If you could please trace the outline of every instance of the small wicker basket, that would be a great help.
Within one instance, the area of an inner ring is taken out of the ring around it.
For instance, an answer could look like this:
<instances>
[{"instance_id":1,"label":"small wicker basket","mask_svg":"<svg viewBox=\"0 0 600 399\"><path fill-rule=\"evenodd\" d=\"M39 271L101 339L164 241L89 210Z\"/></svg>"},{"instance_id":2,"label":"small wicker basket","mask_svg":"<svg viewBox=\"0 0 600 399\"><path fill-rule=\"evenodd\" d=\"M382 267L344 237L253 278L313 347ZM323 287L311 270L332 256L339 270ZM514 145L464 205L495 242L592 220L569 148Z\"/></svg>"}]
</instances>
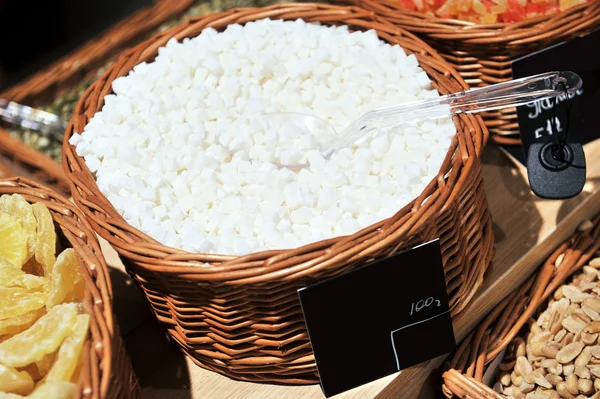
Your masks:
<instances>
[{"instance_id":1,"label":"small wicker basket","mask_svg":"<svg viewBox=\"0 0 600 399\"><path fill-rule=\"evenodd\" d=\"M590 259L600 256L600 214L592 223L592 227L584 231L578 231L567 241L557 248L536 273L520 287L502 301L460 345L450 363L450 369L443 374L443 392L449 398L474 399L505 399L481 381L489 365L515 337L550 295L567 279L582 268Z\"/></svg>"},{"instance_id":2,"label":"small wicker basket","mask_svg":"<svg viewBox=\"0 0 600 399\"><path fill-rule=\"evenodd\" d=\"M516 23L477 24L450 19L445 19L405 9L396 0L356 0L356 4L366 9L374 11L397 26L417 35L439 52L456 69L469 85L477 87L506 81L512 79L511 62L523 56L587 33L600 28L600 0L576 6L557 14L532 18ZM520 144L520 139L516 111L511 109L485 113L483 117L491 133L491 140L500 144L516 145Z\"/></svg>"},{"instance_id":3,"label":"small wicker basket","mask_svg":"<svg viewBox=\"0 0 600 399\"><path fill-rule=\"evenodd\" d=\"M79 82L82 78L121 51L131 45L143 35L147 34L171 16L179 14L189 6L194 0L158 0L154 6L139 11L110 29L28 79L0 94L0 98L32 106L37 106L49 102L63 91ZM10 136L8 132L0 127L0 177L17 176L25 176L43 184L62 194L69 194L68 182L60 165L49 157L33 150L18 140Z\"/></svg>"},{"instance_id":4,"label":"small wicker basket","mask_svg":"<svg viewBox=\"0 0 600 399\"><path fill-rule=\"evenodd\" d=\"M373 13L359 8L305 3L277 5L263 8L242 8L196 18L160 34L125 53L81 98L65 137L63 152L63 164L71 185L75 201L88 217L96 232L109 241L122 257L126 267L143 289L157 317L194 362L201 366L241 380L279 382L299 384L318 382L317 372L297 294L297 289L354 268L367 262L394 254L404 247L441 237L448 292L453 315L459 313L468 303L481 285L493 251L493 237L480 168L479 157L487 138L487 132L481 118L470 115L461 115L455 119L458 132L440 172L419 197L392 217L352 235L314 243L297 249L262 252L240 257L189 253L164 246L128 225L99 190L93 175L68 141L71 135L81 132L91 117L102 107L104 96L111 92L111 81L128 73L139 62L153 60L159 48L173 37L179 40L197 35L208 26L222 31L228 24L243 23L264 18L293 20L301 18L309 22L350 26L354 30L375 29L380 37L416 55L422 67L429 75L440 92L447 93L467 89L466 83L433 50L410 34L376 18ZM213 267L198 267L205 262Z\"/></svg>"},{"instance_id":5,"label":"small wicker basket","mask_svg":"<svg viewBox=\"0 0 600 399\"><path fill-rule=\"evenodd\" d=\"M112 399L124 399L137 398L141 396L140 388L124 348L115 320L112 308L112 288L108 268L95 235L82 213L70 201L46 188L24 178L0 179L0 196L6 194L20 194L30 203L42 203L49 209L57 229L58 239L64 247L72 247L78 256L82 273L86 283L86 292L84 304L90 316L90 338L84 348L84 359L75 398Z\"/></svg>"}]
</instances>

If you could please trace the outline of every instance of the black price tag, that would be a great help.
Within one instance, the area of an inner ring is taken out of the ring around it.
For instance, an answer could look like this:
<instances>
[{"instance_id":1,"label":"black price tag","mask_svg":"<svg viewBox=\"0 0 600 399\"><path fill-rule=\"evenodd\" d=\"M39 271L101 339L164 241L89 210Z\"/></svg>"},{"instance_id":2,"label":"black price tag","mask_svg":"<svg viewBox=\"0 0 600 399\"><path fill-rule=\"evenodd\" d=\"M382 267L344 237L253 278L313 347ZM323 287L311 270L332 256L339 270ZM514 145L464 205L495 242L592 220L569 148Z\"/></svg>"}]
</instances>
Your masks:
<instances>
[{"instance_id":1,"label":"black price tag","mask_svg":"<svg viewBox=\"0 0 600 399\"><path fill-rule=\"evenodd\" d=\"M557 71L572 71L576 73L582 78L583 86L576 94L570 95L568 99L562 96L557 99L556 110L553 111L555 100L544 100L516 108L523 147L508 146L504 149L524 165L532 143L544 143L553 139L552 121L554 118L556 131L561 135L565 133L567 118L567 101L569 101L570 117L569 141L584 144L600 137L600 130L594 122L600 102L600 43L600 30L587 35L565 42L526 56L512 62L512 74L514 79L546 72Z\"/></svg>"},{"instance_id":2,"label":"black price tag","mask_svg":"<svg viewBox=\"0 0 600 399\"><path fill-rule=\"evenodd\" d=\"M329 397L383 377L422 362L453 351L456 347L449 307L439 240L435 240L350 272L299 290L299 295L324 393Z\"/></svg>"}]
</instances>

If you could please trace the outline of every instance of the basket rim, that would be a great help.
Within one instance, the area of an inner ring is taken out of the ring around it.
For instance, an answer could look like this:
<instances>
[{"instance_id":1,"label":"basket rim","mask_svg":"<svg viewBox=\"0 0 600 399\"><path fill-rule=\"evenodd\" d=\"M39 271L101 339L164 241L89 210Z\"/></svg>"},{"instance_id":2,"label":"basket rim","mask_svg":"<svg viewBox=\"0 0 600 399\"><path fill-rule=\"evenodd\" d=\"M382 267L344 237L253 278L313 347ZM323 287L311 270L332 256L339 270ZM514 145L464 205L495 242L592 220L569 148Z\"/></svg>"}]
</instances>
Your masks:
<instances>
[{"instance_id":1,"label":"basket rim","mask_svg":"<svg viewBox=\"0 0 600 399\"><path fill-rule=\"evenodd\" d=\"M514 45L529 44L546 37L551 37L561 33L570 33L582 25L581 20L586 21L585 26L597 23L600 19L600 2L593 0L587 3L580 4L558 13L530 18L520 22L483 24L444 18L404 8L397 2L393 0L357 0L357 5L376 12L387 19L412 31L422 33L433 38L451 41L461 41L471 44L479 44Z\"/></svg>"},{"instance_id":2,"label":"basket rim","mask_svg":"<svg viewBox=\"0 0 600 399\"><path fill-rule=\"evenodd\" d=\"M101 251L100 245L90 225L81 211L71 202L61 195L42 185L22 177L14 177L6 179L0 179L0 196L6 194L20 194L30 203L42 203L46 205L52 216L56 229L60 229L68 242L75 251L86 282L86 295L84 303L91 320L89 338L84 349L84 354L87 358L79 379L76 397L83 396L82 392L91 389L92 398L106 398L112 381L115 364L113 357L113 339L118 335L112 309L112 301L113 293L107 265Z\"/></svg>"},{"instance_id":3,"label":"basket rim","mask_svg":"<svg viewBox=\"0 0 600 399\"><path fill-rule=\"evenodd\" d=\"M94 179L82 158L78 156L68 141L75 131L82 131L87 119L96 112L87 106L99 109L103 98L110 90L110 82L143 60L152 59L158 48L172 37L180 39L199 27L203 28L246 22L264 18L303 19L309 22L339 23L376 29L381 39L398 43L418 57L420 65L434 78L436 88L448 92L447 85L455 91L469 89L463 79L430 47L412 34L392 25L371 12L355 6L343 6L312 3L287 3L258 8L238 8L194 18L159 34L125 53L80 99L63 140L63 166L68 177L75 202L83 210L95 231L113 245L118 253L151 272L177 274L183 278L206 281L220 281L229 284L242 284L269 281L274 278L286 280L309 274L315 265L320 270L338 261L352 262L368 257L384 245L401 236L410 237L428 217L442 209L446 202L454 200L459 193L453 187L457 182L464 185L468 173L478 166L478 158L487 140L487 130L480 116L462 115L454 117L459 132L453 141L440 172L418 197L405 206L393 217L370 226L353 235L333 238L292 249L264 251L242 256L192 253L164 246L145 234L127 224L110 203L99 191ZM386 229L394 231L383 238L377 232ZM203 263L211 263L211 267L201 267ZM362 241L359 246L355 241L358 237ZM464 175L458 176L461 167ZM462 157L454 154L462 153Z\"/></svg>"}]
</instances>

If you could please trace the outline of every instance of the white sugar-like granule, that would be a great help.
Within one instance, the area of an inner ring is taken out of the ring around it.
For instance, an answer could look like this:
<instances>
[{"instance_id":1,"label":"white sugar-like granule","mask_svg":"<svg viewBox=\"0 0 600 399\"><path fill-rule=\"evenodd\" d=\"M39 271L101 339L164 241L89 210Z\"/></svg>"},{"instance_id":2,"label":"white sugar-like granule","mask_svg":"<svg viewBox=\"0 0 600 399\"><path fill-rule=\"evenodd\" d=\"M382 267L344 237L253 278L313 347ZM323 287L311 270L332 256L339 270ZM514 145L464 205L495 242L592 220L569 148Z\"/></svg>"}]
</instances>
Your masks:
<instances>
[{"instance_id":1,"label":"white sugar-like granule","mask_svg":"<svg viewBox=\"0 0 600 399\"><path fill-rule=\"evenodd\" d=\"M93 117L81 135L75 134L70 141L96 177L99 188L128 223L168 246L201 253L245 254L267 249L290 248L341 235L347 235L389 217L417 196L438 172L456 130L450 117L397 127L390 132L379 131L364 138L350 148L341 149L327 160L315 149L317 141L330 138L325 131L314 137L264 117L266 113L284 111L311 114L327 121L339 132L362 114L375 108L439 96L414 56L381 41L373 31L349 33L347 26L329 27L297 21L290 22L265 20L230 26L221 34L209 28L193 39L170 40L153 62L139 64L126 76L113 81L114 94L106 96L104 108ZM276 167L274 163L292 163L307 159L311 168L296 170Z\"/></svg>"}]
</instances>

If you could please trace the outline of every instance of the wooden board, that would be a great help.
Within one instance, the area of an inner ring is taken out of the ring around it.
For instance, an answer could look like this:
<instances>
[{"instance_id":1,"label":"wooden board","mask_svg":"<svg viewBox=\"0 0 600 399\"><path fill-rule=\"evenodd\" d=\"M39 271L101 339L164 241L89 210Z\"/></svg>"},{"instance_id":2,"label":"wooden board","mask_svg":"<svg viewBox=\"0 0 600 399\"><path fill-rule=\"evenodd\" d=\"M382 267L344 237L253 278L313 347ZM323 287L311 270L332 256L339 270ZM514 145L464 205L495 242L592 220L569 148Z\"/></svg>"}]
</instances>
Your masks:
<instances>
[{"instance_id":1,"label":"wooden board","mask_svg":"<svg viewBox=\"0 0 600 399\"><path fill-rule=\"evenodd\" d=\"M537 198L530 192L524 168L513 163L495 146L489 145L482 158L482 166L488 199L493 218L496 241L496 255L492 266L486 277L486 282L478 296L463 314L453 321L457 340L462 339L505 295L527 278L539 263L559 244L570 236L580 222L600 211L600 157L590 154L600 154L600 139L585 146L588 162L588 181L581 195L566 201L550 201ZM114 267L113 280L115 287L115 308L135 370L143 388L144 397L149 399L226 398L264 399L311 398L325 398L318 386L295 387L238 382L195 366L167 340L165 334L150 315L136 288L122 271L122 267L113 250L107 247L106 252L109 263ZM439 376L436 370L443 361L443 357L411 368L337 396L338 399L363 398L433 398L439 391Z\"/></svg>"}]
</instances>

